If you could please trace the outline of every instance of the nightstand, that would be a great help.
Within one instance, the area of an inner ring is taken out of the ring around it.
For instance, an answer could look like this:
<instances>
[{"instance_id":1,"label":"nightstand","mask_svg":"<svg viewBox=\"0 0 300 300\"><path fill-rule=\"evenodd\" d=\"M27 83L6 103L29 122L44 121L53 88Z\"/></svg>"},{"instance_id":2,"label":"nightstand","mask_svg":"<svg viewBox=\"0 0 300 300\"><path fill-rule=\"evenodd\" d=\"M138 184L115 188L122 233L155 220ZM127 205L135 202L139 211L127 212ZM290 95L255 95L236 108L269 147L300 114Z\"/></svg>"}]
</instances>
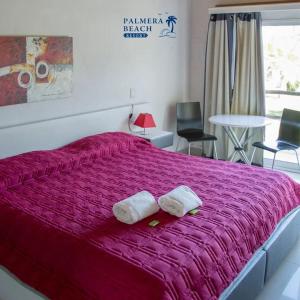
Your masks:
<instances>
[{"instance_id":1,"label":"nightstand","mask_svg":"<svg viewBox=\"0 0 300 300\"><path fill-rule=\"evenodd\" d=\"M172 132L156 130L155 129L149 130L148 128L149 132L149 133L144 134L146 135L140 133L136 133L132 132L131 134L132 134L139 137L144 139L150 142L159 148L165 148L170 147L173 145L174 133Z\"/></svg>"}]
</instances>

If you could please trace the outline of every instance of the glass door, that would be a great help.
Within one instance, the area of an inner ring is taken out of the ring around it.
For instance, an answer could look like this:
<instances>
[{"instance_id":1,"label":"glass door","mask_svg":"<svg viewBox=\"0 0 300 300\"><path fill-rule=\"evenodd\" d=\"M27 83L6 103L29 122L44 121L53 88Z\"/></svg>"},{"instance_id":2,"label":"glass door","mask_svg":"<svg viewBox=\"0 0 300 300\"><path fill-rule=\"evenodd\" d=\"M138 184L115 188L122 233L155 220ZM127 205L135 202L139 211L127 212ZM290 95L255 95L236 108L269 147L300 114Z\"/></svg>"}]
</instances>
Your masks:
<instances>
[{"instance_id":1,"label":"glass door","mask_svg":"<svg viewBox=\"0 0 300 300\"><path fill-rule=\"evenodd\" d=\"M263 26L264 57L265 71L266 101L266 106L267 116L273 119L273 125L266 127L266 141L271 143L277 140L279 130L280 120L284 108L287 108L300 111L300 25L277 25L275 26ZM285 151L278 153L276 167L289 170L300 171L297 164L295 153L291 151ZM274 155L271 152L265 151L264 156L264 161L266 166L270 165Z\"/></svg>"}]
</instances>

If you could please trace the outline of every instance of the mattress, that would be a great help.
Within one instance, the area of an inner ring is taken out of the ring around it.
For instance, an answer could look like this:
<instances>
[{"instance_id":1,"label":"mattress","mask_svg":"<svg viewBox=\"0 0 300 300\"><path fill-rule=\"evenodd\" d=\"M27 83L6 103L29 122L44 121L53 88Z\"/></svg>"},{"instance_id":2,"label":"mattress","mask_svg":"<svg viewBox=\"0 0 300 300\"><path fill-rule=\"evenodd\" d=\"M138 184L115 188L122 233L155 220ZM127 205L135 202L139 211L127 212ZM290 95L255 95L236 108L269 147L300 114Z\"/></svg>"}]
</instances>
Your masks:
<instances>
[{"instance_id":1,"label":"mattress","mask_svg":"<svg viewBox=\"0 0 300 300\"><path fill-rule=\"evenodd\" d=\"M266 241L282 218L300 204L300 186L283 174L259 168L172 153L158 149L142 139L122 133L108 133L86 138L57 150L32 152L0 161L0 263L27 284L52 299L217 299L236 277L253 255ZM182 184L190 186L205 202L199 214L178 219L161 212L137 224L130 226L118 222L112 215L112 204L142 190L147 190L157 197ZM157 228L148 227L148 223L155 218L161 222Z\"/></svg>"}]
</instances>

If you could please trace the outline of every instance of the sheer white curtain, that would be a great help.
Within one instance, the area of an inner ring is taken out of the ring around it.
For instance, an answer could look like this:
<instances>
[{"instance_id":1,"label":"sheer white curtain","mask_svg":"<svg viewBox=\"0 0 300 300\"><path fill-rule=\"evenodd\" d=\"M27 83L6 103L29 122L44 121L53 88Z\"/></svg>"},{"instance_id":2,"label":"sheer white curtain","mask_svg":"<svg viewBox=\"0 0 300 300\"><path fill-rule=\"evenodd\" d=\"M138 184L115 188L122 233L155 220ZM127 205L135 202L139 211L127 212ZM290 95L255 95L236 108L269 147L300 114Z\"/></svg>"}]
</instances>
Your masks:
<instances>
[{"instance_id":1,"label":"sheer white curtain","mask_svg":"<svg viewBox=\"0 0 300 300\"><path fill-rule=\"evenodd\" d=\"M226 159L231 153L233 149L226 137L223 128L209 124L208 120L210 116L218 114L228 114L265 115L265 103L263 53L261 22L261 18L260 13L241 13L239 14L228 14L212 15L209 24L207 44L205 84L205 125L208 132L218 137L218 149L221 158ZM249 132L248 138L249 138L248 144L249 156L252 149L251 145L254 140L258 141L263 139L263 131L255 130L255 132ZM254 162L261 164L263 157L262 152L258 152ZM211 149L207 148L207 152L211 154Z\"/></svg>"},{"instance_id":2,"label":"sheer white curtain","mask_svg":"<svg viewBox=\"0 0 300 300\"><path fill-rule=\"evenodd\" d=\"M238 14L236 22L236 64L235 79L231 111L232 114L257 115L264 116L266 112L265 109L265 98L264 75L263 54L261 18L259 13L254 13L250 14ZM257 129L255 130L250 130L248 136L249 140L247 144L248 154L253 150L252 143L256 141L262 141L264 137L264 129ZM263 150L257 151L254 159L254 163L261 164L263 163Z\"/></svg>"},{"instance_id":3,"label":"sheer white curtain","mask_svg":"<svg viewBox=\"0 0 300 300\"><path fill-rule=\"evenodd\" d=\"M207 44L206 63L205 95L204 106L205 132L215 135L218 139L218 152L219 158L224 159L227 157L227 151L228 139L223 129L212 125L208 120L210 116L218 114L230 114L231 85L230 73L230 63L229 32L230 26L229 21L231 16L225 14L223 15L212 15L209 24ZM212 146L207 143L205 145L205 152L212 154Z\"/></svg>"}]
</instances>

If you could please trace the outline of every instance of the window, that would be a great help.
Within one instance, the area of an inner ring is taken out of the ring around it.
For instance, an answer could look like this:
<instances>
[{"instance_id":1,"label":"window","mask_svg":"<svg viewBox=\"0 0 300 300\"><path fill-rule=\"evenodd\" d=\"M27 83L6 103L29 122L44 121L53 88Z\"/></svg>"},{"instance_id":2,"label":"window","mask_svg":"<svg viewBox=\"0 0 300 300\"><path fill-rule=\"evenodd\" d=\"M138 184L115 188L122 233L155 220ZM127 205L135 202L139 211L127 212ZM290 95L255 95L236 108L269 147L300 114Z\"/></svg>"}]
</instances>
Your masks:
<instances>
[{"instance_id":1,"label":"window","mask_svg":"<svg viewBox=\"0 0 300 300\"><path fill-rule=\"evenodd\" d=\"M271 117L280 118L282 113L283 108L298 109L300 108L300 25L296 26L263 26L264 48L265 76L267 103L267 114Z\"/></svg>"},{"instance_id":2,"label":"window","mask_svg":"<svg viewBox=\"0 0 300 300\"><path fill-rule=\"evenodd\" d=\"M266 99L266 106L267 116L271 117L274 121L273 125L266 128L266 141L275 141L278 136L281 115L284 108L300 110L300 25L278 25L276 26L263 26L264 53L265 73ZM296 162L294 153L285 152L278 156L279 160L292 163ZM272 158L272 154L266 151L265 152L265 158Z\"/></svg>"}]
</instances>

